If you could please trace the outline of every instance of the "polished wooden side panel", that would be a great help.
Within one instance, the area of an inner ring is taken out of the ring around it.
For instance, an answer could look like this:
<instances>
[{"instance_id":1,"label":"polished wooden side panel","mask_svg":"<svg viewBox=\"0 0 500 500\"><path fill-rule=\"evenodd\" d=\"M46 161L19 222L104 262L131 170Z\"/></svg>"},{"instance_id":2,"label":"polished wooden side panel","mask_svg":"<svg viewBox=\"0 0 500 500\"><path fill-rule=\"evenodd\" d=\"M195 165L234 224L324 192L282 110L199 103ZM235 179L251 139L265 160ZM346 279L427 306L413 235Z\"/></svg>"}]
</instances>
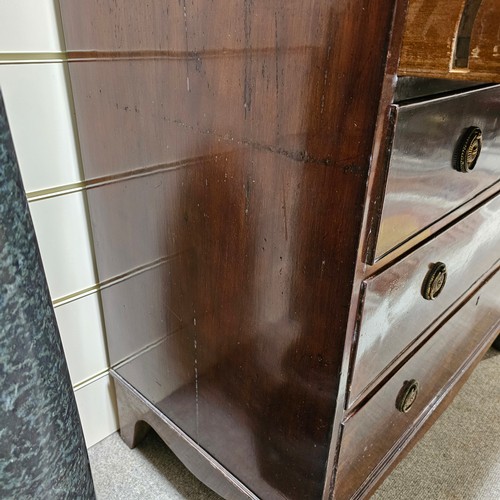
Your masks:
<instances>
[{"instance_id":1,"label":"polished wooden side panel","mask_svg":"<svg viewBox=\"0 0 500 500\"><path fill-rule=\"evenodd\" d=\"M408 14L402 48L399 74L404 75L440 78L449 78L474 81L500 82L500 64L498 60L500 9L497 0L410 0ZM459 38L466 39L467 64L457 63L457 52L460 53ZM475 18L469 22L461 20L464 15ZM465 36L461 36L460 28L466 26L467 30Z\"/></svg>"},{"instance_id":2,"label":"polished wooden side panel","mask_svg":"<svg viewBox=\"0 0 500 500\"><path fill-rule=\"evenodd\" d=\"M183 47L167 45L181 36L174 31L165 42L148 23L149 16L137 15L123 2L101 2L110 6L97 17L95 1L72 2L61 0L70 60L79 61L70 64L86 177L91 178L154 165L165 165L201 154L208 155L237 145L272 151L304 163L322 164L346 168L359 175L368 166L360 167L359 150L371 150L373 131L378 104L374 96L356 90L375 85L379 96L386 54L374 54L377 39L386 47L390 30L392 0L380 8L387 10L380 17L367 1L326 3L321 1L265 2L239 1L215 8L213 3L200 0L186 4L187 33L182 32ZM178 26L184 7L177 2L157 2L145 6L146 12L157 12L168 26L160 33L169 33L168 23ZM131 33L139 32L147 42L137 45ZM217 9L222 10L217 26L212 25ZM152 54L145 53L143 44L154 49ZM375 43L363 44L373 33ZM78 47L86 47L85 51L72 54ZM171 21L169 16L181 9ZM363 58L371 64L361 64ZM93 50L88 51L91 39Z\"/></svg>"},{"instance_id":3,"label":"polished wooden side panel","mask_svg":"<svg viewBox=\"0 0 500 500\"><path fill-rule=\"evenodd\" d=\"M108 352L111 367L122 362L170 336L182 329L182 320L168 306L171 302L171 296L179 289L171 280L171 262L166 259L138 271L122 280L115 282L110 286L103 286L100 292L104 316L106 320L106 328ZM126 331L136 334L124 335Z\"/></svg>"},{"instance_id":4,"label":"polished wooden side panel","mask_svg":"<svg viewBox=\"0 0 500 500\"><path fill-rule=\"evenodd\" d=\"M115 305L137 301L138 309L148 309L152 300L130 276L160 265L168 289L149 313L155 318L146 324L159 325L165 319L165 340L156 334L129 343L131 351L117 352L124 338L142 336L136 323L115 332L116 360L126 359L116 369L136 382L139 371L127 357L134 348L151 361L148 367L155 373L141 389L198 443L264 499L270 490L292 499L322 497L360 232L362 212L379 107L395 0L284 1L150 1L139 10L128 2L60 0L69 51L70 69L100 277L111 281L104 307L107 324L120 314ZM249 435L247 461L236 452L241 442L239 430ZM172 330L171 314L180 321L179 329Z\"/></svg>"},{"instance_id":5,"label":"polished wooden side panel","mask_svg":"<svg viewBox=\"0 0 500 500\"><path fill-rule=\"evenodd\" d=\"M362 408L345 422L344 426L335 494L336 498L343 499L351 498L364 483L369 483L384 467L384 460L388 461L404 446L406 437L412 433L415 427L419 426L449 387L462 373L461 368L466 365L486 343L490 343L498 333L500 304L500 274L497 274L473 294L470 298L420 349ZM408 413L400 413L395 406L397 396L405 381L416 379L420 385L419 395Z\"/></svg>"},{"instance_id":6,"label":"polished wooden side panel","mask_svg":"<svg viewBox=\"0 0 500 500\"><path fill-rule=\"evenodd\" d=\"M364 282L365 290L364 302L359 328L358 341L350 389L350 401L351 405L379 374L419 337L421 333L452 305L483 275L500 260L500 223L498 216L500 209L500 195L495 198L380 274L369 278ZM443 262L447 269L447 281L441 294L433 300L425 300L422 295L422 286L429 269L437 262Z\"/></svg>"},{"instance_id":7,"label":"polished wooden side panel","mask_svg":"<svg viewBox=\"0 0 500 500\"><path fill-rule=\"evenodd\" d=\"M333 164L332 152L320 151L312 143L308 130L310 116L318 114L318 134L323 134L325 123L321 124L321 96L305 95L306 89L313 89L325 77L313 67L321 56L318 48L299 48L280 54L278 62L274 52L260 53L256 50L252 56L255 60L252 76L252 96L244 96L244 88L247 84L245 51L232 55L221 53L201 59L188 58L189 66L194 66L186 76L186 61L182 59L151 59L100 61L85 61L70 64L76 110L81 122L79 128L86 179L122 175L132 170L183 166L194 158L221 155L233 149L248 149L271 152L300 163L321 165ZM302 69L309 68L316 76L309 80L312 75ZM102 137L104 141L96 142L96 137ZM113 141L105 140L112 135Z\"/></svg>"},{"instance_id":8,"label":"polished wooden side panel","mask_svg":"<svg viewBox=\"0 0 500 500\"><path fill-rule=\"evenodd\" d=\"M232 50L253 49L268 49L272 52L276 47L276 35L278 35L278 49L298 46L317 45L317 39L324 34L323 29L332 12L341 13L346 3L333 7L327 2L308 0L304 2L294 0L284 3L273 0L269 2L240 0L229 2L216 2L201 0L152 0L143 4L131 3L124 0L60 0L67 52L71 58L94 56L107 58L135 54L140 57L174 55L181 60L189 56L213 55L212 50L230 56Z\"/></svg>"},{"instance_id":9,"label":"polished wooden side panel","mask_svg":"<svg viewBox=\"0 0 500 500\"><path fill-rule=\"evenodd\" d=\"M257 497L236 478L223 469L215 460L186 435L183 431L167 418L122 377L112 370L111 373L114 380L117 398L121 437L130 448L134 448L152 428L171 449L186 467L204 483L224 498L230 498L236 500L257 500Z\"/></svg>"},{"instance_id":10,"label":"polished wooden side panel","mask_svg":"<svg viewBox=\"0 0 500 500\"><path fill-rule=\"evenodd\" d=\"M500 166L498 159L500 152L500 85L434 99L429 99L396 107L397 118L381 219L381 225L377 240L376 255L378 259L406 240L421 232L446 215L452 212L500 180ZM473 125L482 129L483 145L476 166L471 172L464 173L455 169L454 162L465 132Z\"/></svg>"}]
</instances>

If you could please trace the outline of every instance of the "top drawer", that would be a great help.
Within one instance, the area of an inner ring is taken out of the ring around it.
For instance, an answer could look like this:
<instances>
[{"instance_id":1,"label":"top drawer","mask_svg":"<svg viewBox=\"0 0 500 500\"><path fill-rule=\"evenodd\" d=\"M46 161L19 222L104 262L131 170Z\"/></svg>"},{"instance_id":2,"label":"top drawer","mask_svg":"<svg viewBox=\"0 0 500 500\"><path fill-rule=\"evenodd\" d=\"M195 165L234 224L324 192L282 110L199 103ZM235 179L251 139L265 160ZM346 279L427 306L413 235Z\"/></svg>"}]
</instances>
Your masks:
<instances>
[{"instance_id":1,"label":"top drawer","mask_svg":"<svg viewBox=\"0 0 500 500\"><path fill-rule=\"evenodd\" d=\"M391 157L376 252L377 259L418 233L424 230L437 220L448 214L496 182L500 172L500 85L455 95L411 104L395 106L397 116ZM472 127L480 128L482 138L482 146L475 167L468 172L460 172L457 165L459 154Z\"/></svg>"}]
</instances>

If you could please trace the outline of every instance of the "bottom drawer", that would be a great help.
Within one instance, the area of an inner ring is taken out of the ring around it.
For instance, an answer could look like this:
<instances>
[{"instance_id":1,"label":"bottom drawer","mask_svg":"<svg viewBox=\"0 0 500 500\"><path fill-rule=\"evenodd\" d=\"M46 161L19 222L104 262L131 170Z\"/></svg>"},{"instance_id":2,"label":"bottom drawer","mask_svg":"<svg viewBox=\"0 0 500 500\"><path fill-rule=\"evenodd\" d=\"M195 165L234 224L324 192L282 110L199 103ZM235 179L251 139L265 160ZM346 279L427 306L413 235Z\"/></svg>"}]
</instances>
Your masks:
<instances>
[{"instance_id":1,"label":"bottom drawer","mask_svg":"<svg viewBox=\"0 0 500 500\"><path fill-rule=\"evenodd\" d=\"M364 406L344 423L343 435L338 465L334 497L342 500L352 497L362 487L364 482L375 477L404 444L405 440L431 410L440 397L453 382L454 377L459 375L461 369L474 352L499 324L500 310L500 273L496 273L475 293Z\"/></svg>"}]
</instances>

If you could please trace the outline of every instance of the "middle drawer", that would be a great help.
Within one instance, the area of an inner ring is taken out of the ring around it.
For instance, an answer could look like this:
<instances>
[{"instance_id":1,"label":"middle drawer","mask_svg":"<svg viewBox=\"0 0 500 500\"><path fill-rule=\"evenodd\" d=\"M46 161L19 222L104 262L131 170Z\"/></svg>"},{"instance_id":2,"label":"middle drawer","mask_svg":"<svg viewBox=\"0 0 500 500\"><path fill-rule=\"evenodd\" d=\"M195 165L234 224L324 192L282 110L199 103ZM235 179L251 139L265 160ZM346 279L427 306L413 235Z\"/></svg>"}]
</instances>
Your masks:
<instances>
[{"instance_id":1,"label":"middle drawer","mask_svg":"<svg viewBox=\"0 0 500 500\"><path fill-rule=\"evenodd\" d=\"M363 282L364 300L358 326L358 340L352 372L349 401L349 407L367 390L381 372L395 361L422 333L486 272L498 261L500 245L500 196L497 196L471 214L383 272L373 276ZM433 299L425 298L426 290L429 295L440 293Z\"/></svg>"}]
</instances>

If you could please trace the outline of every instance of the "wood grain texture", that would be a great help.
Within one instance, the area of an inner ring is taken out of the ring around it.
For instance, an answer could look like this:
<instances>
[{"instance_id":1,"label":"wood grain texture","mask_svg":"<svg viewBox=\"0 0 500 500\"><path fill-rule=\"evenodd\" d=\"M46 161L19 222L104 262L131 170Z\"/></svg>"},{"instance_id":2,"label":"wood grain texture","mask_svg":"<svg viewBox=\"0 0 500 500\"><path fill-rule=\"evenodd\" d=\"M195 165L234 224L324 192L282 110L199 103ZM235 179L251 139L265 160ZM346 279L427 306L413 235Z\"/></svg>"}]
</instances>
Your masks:
<instances>
[{"instance_id":1,"label":"wood grain texture","mask_svg":"<svg viewBox=\"0 0 500 500\"><path fill-rule=\"evenodd\" d=\"M373 255L374 238L365 235L378 227L395 115L392 102L406 2L393 0L281 1L152 0L141 5L121 0L60 0L100 279L105 282L102 297L113 371L123 383L119 390L122 435L131 446L152 426L200 479L227 498L331 498L338 467L337 499L348 498L361 484L365 493L395 458L405 442L430 414L424 412L438 392L453 390L447 384L487 333L492 315L480 298L479 309L469 303L440 330L404 365L391 365L384 378L396 375L377 394L346 411L349 363L353 359L360 284L377 281L374 273L393 277L411 245L380 259L374 267L365 266L365 255ZM403 375L415 369L430 381L418 419L394 419L386 405ZM449 4L422 1L423 9L409 13L411 23L424 22L426 44L442 33L431 23L452 10ZM442 313L484 271L491 254L469 269L466 284L431 319ZM454 218L478 206L491 193L461 200ZM448 353L444 346L461 327L469 329L472 316L479 321L469 338L462 332ZM414 331L376 370L387 363L413 340ZM389 286L387 279L373 293L380 301ZM448 39L439 64L454 54ZM467 237L473 230L460 224L454 230ZM388 440L384 432L387 421L396 422ZM434 223L425 238L444 228ZM372 446L372 457L364 457L364 446ZM453 259L461 255L458 235ZM341 423L345 434L339 456ZM471 36L471 47L483 43ZM417 38L411 51L419 55ZM491 38L492 26L482 29Z\"/></svg>"},{"instance_id":2,"label":"wood grain texture","mask_svg":"<svg viewBox=\"0 0 500 500\"><path fill-rule=\"evenodd\" d=\"M499 37L498 27L500 23L500 7L496 0L482 0L474 20L468 28L471 28L468 61L467 67L457 67L455 63L456 50L459 39L458 35L464 11L473 10L470 5L476 0L410 0L405 32L403 40L399 73L405 75L458 79L474 81L500 81L500 63L498 55Z\"/></svg>"},{"instance_id":3,"label":"wood grain texture","mask_svg":"<svg viewBox=\"0 0 500 500\"><path fill-rule=\"evenodd\" d=\"M475 351L473 356L462 368L461 377L454 380L452 385L448 386L445 393L442 394L438 405L433 408L432 411L427 413L425 418L417 428L413 428L404 444L398 449L398 453L392 455L385 460L382 468L378 470L377 476L373 477L371 481L364 484L361 493L361 498L370 498L370 496L376 489L388 476L397 465L412 449L438 419L448 407L472 374L477 365L481 362L484 356L490 347L495 335L488 337L486 341Z\"/></svg>"},{"instance_id":4,"label":"wood grain texture","mask_svg":"<svg viewBox=\"0 0 500 500\"><path fill-rule=\"evenodd\" d=\"M168 290L153 309L139 286L107 289L106 322L120 314L112 304L134 303L165 324L166 342L158 344L158 377L140 390L156 401L189 436L236 476L252 479L251 490L265 498L321 498L324 486L330 443L338 389L365 195L396 0L283 1L153 1L136 8L130 2L61 0L85 175L94 181L88 194L100 276L108 278L168 260L169 266L161 277ZM246 460L239 458L238 428L251 437ZM124 330L112 329L122 337L142 336L142 332L131 325ZM139 385L131 362L120 370ZM179 331L171 332L170 313L180 320ZM139 339L132 339L131 350L144 346ZM250 474L249 462L257 463L257 474ZM109 345L124 345L119 337Z\"/></svg>"},{"instance_id":5,"label":"wood grain texture","mask_svg":"<svg viewBox=\"0 0 500 500\"><path fill-rule=\"evenodd\" d=\"M444 216L452 212L500 180L500 166L498 160L500 152L500 128L498 122L500 111L500 86L492 87L460 93L438 99L428 99L396 107L397 117L384 199L382 203L381 225L377 239L376 256L379 257L389 252L406 240L427 229ZM482 130L482 147L475 169L467 173L460 172L456 166L456 159L466 133L474 125Z\"/></svg>"},{"instance_id":6,"label":"wood grain texture","mask_svg":"<svg viewBox=\"0 0 500 500\"><path fill-rule=\"evenodd\" d=\"M241 482L225 470L179 428L152 405L149 401L144 398L123 378L115 372L111 371L116 389L121 437L130 448L134 448L144 438L151 428L155 430L161 438L171 449L186 467L199 477L214 491L223 497L241 500L258 500Z\"/></svg>"},{"instance_id":7,"label":"wood grain texture","mask_svg":"<svg viewBox=\"0 0 500 500\"><path fill-rule=\"evenodd\" d=\"M444 324L396 374L363 406L345 422L342 441L336 487L336 498L351 498L363 493L363 482L367 486L385 467L384 460L390 461L400 450L407 437L419 427L440 401L440 399L463 374L462 367L466 368L482 349L483 345L491 343L498 333L499 323L498 311L500 307L498 288L500 282L498 272L485 285L475 292L460 310L450 318ZM397 397L405 381L416 379L420 385L418 396L408 413L401 413L396 408Z\"/></svg>"},{"instance_id":8,"label":"wood grain texture","mask_svg":"<svg viewBox=\"0 0 500 500\"><path fill-rule=\"evenodd\" d=\"M453 54L455 39L464 5L466 0L439 1L435 0L408 0L408 11L402 45L399 72L403 74L409 74L413 71L422 74L430 74L435 73L446 74L449 70Z\"/></svg>"},{"instance_id":9,"label":"wood grain texture","mask_svg":"<svg viewBox=\"0 0 500 500\"><path fill-rule=\"evenodd\" d=\"M366 292L360 323L358 327L358 342L350 388L350 405L356 400L367 386L388 366L394 363L420 335L476 283L478 279L496 265L500 256L497 251L500 245L500 224L496 217L500 210L500 195L454 225L380 274L371 277L365 281ZM422 295L422 284L430 268L437 262L443 262L447 269L447 280L441 294L433 300L425 300Z\"/></svg>"}]
</instances>

